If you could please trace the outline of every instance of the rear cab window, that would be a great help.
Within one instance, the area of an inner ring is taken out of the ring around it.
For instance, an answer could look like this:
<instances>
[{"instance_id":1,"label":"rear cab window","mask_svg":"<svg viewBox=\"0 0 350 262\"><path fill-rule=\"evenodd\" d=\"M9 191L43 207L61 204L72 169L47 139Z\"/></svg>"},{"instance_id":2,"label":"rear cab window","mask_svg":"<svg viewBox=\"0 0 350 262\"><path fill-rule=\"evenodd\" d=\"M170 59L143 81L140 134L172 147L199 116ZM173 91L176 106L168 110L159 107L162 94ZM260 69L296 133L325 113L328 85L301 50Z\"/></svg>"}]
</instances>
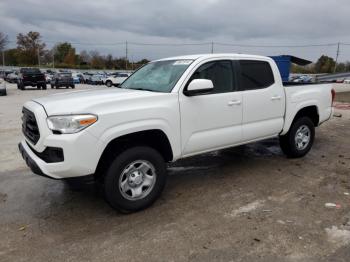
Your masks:
<instances>
[{"instance_id":1,"label":"rear cab window","mask_svg":"<svg viewBox=\"0 0 350 262\"><path fill-rule=\"evenodd\" d=\"M21 70L20 68L20 73L29 74L40 74L41 72L39 69L35 68L22 68Z\"/></svg>"},{"instance_id":2,"label":"rear cab window","mask_svg":"<svg viewBox=\"0 0 350 262\"><path fill-rule=\"evenodd\" d=\"M270 86L275 83L273 72L271 66L267 61L251 60L239 60L240 70L240 90L253 90L266 88Z\"/></svg>"}]
</instances>

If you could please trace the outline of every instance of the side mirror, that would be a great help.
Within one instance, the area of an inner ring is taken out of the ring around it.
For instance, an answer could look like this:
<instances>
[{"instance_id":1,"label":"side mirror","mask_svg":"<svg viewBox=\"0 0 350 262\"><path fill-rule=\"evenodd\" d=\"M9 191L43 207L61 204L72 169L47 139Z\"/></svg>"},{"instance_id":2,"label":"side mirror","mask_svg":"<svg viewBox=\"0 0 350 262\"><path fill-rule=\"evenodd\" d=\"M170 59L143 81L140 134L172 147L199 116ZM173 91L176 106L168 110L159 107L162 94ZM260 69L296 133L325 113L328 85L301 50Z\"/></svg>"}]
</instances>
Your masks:
<instances>
[{"instance_id":1,"label":"side mirror","mask_svg":"<svg viewBox=\"0 0 350 262\"><path fill-rule=\"evenodd\" d=\"M184 93L187 96L191 96L208 93L212 91L214 87L212 81L207 79L195 79L191 81Z\"/></svg>"}]
</instances>

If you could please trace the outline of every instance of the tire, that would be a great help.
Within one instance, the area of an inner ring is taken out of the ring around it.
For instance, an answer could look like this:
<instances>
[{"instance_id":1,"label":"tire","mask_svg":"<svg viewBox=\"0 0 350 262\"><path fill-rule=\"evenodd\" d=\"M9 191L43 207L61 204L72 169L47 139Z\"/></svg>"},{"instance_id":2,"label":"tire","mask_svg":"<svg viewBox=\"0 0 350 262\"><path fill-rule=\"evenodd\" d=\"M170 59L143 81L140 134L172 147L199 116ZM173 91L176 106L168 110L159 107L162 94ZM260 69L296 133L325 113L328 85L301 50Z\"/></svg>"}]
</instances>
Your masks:
<instances>
[{"instance_id":1,"label":"tire","mask_svg":"<svg viewBox=\"0 0 350 262\"><path fill-rule=\"evenodd\" d=\"M43 90L46 90L47 89L47 85L45 83L42 87Z\"/></svg>"},{"instance_id":2,"label":"tire","mask_svg":"<svg viewBox=\"0 0 350 262\"><path fill-rule=\"evenodd\" d=\"M71 88L74 89L75 89L75 85L71 85Z\"/></svg>"},{"instance_id":3,"label":"tire","mask_svg":"<svg viewBox=\"0 0 350 262\"><path fill-rule=\"evenodd\" d=\"M106 81L106 86L108 87L112 87L113 85L112 81L108 80L110 81Z\"/></svg>"},{"instance_id":4,"label":"tire","mask_svg":"<svg viewBox=\"0 0 350 262\"><path fill-rule=\"evenodd\" d=\"M20 90L25 90L25 87L22 82L19 87Z\"/></svg>"},{"instance_id":5,"label":"tire","mask_svg":"<svg viewBox=\"0 0 350 262\"><path fill-rule=\"evenodd\" d=\"M39 85L37 85L37 89L40 90L41 88L41 86Z\"/></svg>"},{"instance_id":6,"label":"tire","mask_svg":"<svg viewBox=\"0 0 350 262\"><path fill-rule=\"evenodd\" d=\"M121 153L113 160L104 177L104 191L107 202L114 208L124 213L139 211L153 204L155 200L159 197L165 185L167 175L165 161L158 151L152 148L144 146L138 146L127 149ZM134 172L127 171L127 168L136 168ZM142 166L144 171L137 170ZM123 191L121 187L124 184L125 186ZM145 180L146 174L148 178Z\"/></svg>"},{"instance_id":7,"label":"tire","mask_svg":"<svg viewBox=\"0 0 350 262\"><path fill-rule=\"evenodd\" d=\"M51 84L51 89L55 88L55 85L53 84Z\"/></svg>"},{"instance_id":8,"label":"tire","mask_svg":"<svg viewBox=\"0 0 350 262\"><path fill-rule=\"evenodd\" d=\"M315 129L314 124L309 117L301 117L293 122L290 129L286 135L280 136L280 145L283 152L287 157L294 158L299 158L305 156L310 150L313 144L315 135Z\"/></svg>"}]
</instances>

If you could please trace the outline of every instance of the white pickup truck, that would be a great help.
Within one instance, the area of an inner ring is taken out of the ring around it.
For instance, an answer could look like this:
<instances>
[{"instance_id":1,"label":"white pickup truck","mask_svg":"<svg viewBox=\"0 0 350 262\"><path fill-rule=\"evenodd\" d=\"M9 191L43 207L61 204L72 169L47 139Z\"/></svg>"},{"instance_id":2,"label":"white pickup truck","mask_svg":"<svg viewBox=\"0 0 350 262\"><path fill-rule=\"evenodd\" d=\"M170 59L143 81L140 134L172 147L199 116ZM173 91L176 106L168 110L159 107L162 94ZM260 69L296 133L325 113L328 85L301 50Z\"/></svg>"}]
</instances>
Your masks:
<instances>
[{"instance_id":1,"label":"white pickup truck","mask_svg":"<svg viewBox=\"0 0 350 262\"><path fill-rule=\"evenodd\" d=\"M238 54L209 54L168 58L151 62L134 73L119 88L102 90L80 91L52 95L27 102L23 108L23 126L24 139L19 145L19 149L28 165L34 173L56 179L79 178L92 178L102 184L107 200L111 206L123 211L135 211L145 208L154 202L160 194L166 182L166 163L207 152L249 143L273 137L279 137L282 150L289 157L303 157L310 149L314 140L315 128L331 117L334 92L328 84L317 84L284 86L277 67L273 60L267 57Z\"/></svg>"}]
</instances>

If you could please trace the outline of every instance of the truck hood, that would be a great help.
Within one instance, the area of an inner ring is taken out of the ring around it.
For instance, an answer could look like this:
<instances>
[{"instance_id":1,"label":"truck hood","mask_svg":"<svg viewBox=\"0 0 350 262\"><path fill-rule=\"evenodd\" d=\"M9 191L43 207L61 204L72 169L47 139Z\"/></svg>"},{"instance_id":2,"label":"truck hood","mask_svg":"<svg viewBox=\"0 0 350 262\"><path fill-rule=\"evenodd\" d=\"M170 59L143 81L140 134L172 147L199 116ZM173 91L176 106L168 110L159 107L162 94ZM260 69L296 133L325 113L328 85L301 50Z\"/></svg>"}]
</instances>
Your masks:
<instances>
[{"instance_id":1,"label":"truck hood","mask_svg":"<svg viewBox=\"0 0 350 262\"><path fill-rule=\"evenodd\" d=\"M85 90L61 93L38 98L32 100L42 105L45 109L48 116L54 115L65 114L90 113L98 113L97 110L105 105L112 104L117 105L121 102L125 103L125 102L165 95L167 93L163 93L117 88L108 88L110 89L89 90Z\"/></svg>"}]
</instances>

